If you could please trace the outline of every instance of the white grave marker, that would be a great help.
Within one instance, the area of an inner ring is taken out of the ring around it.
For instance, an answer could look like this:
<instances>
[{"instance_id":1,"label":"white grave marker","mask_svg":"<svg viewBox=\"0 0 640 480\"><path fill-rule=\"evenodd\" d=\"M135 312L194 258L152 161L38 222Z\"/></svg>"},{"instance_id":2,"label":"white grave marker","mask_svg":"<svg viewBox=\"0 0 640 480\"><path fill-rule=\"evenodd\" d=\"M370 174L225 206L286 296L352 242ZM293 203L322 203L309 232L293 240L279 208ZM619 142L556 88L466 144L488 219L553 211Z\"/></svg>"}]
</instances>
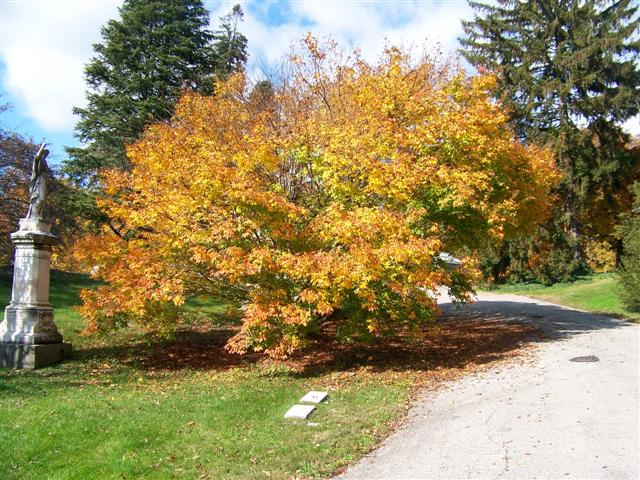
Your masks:
<instances>
[{"instance_id":1,"label":"white grave marker","mask_svg":"<svg viewBox=\"0 0 640 480\"><path fill-rule=\"evenodd\" d=\"M309 405L294 405L285 413L284 417L291 419L305 419L315 410L315 406Z\"/></svg>"},{"instance_id":2,"label":"white grave marker","mask_svg":"<svg viewBox=\"0 0 640 480\"><path fill-rule=\"evenodd\" d=\"M320 403L327 398L328 394L327 392L315 391L310 391L300 399L300 402L315 403Z\"/></svg>"}]
</instances>

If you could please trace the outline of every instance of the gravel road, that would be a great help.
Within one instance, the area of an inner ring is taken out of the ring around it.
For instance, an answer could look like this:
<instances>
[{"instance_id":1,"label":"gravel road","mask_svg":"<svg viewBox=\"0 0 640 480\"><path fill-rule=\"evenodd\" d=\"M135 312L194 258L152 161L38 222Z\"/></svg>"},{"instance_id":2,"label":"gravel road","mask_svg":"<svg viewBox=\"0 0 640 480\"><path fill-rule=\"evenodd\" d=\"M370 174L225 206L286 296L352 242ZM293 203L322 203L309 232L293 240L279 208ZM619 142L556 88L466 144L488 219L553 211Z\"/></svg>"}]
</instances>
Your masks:
<instances>
[{"instance_id":1,"label":"gravel road","mask_svg":"<svg viewBox=\"0 0 640 480\"><path fill-rule=\"evenodd\" d=\"M446 302L441 307L452 315L501 316L507 321L527 322L547 330L554 338L538 344L526 361L507 362L489 370L451 383L439 390L424 393L410 410L406 423L377 449L337 478L344 480L367 479L640 479L639 412L640 326L598 315L590 314L540 301L513 295L480 294L476 304L459 309ZM570 359L594 355L599 361L577 362Z\"/></svg>"}]
</instances>

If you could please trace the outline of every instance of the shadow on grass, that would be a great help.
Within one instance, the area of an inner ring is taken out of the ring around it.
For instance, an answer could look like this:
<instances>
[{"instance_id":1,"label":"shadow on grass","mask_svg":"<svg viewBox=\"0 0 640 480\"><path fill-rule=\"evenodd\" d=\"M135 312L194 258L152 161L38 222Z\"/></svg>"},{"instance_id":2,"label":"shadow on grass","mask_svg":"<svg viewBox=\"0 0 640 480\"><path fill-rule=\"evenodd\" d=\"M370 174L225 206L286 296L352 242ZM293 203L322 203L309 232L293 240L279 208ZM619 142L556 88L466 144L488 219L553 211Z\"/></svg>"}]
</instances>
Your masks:
<instances>
[{"instance_id":1,"label":"shadow on grass","mask_svg":"<svg viewBox=\"0 0 640 480\"><path fill-rule=\"evenodd\" d=\"M259 361L264 356L257 354L238 355L227 352L224 348L226 343L236 332L238 328L217 328L206 331L185 331L179 332L174 339L149 341L142 343L118 346L96 347L85 348L74 353L74 361L99 360L116 360L127 366L143 370L223 370L251 365Z\"/></svg>"},{"instance_id":2,"label":"shadow on grass","mask_svg":"<svg viewBox=\"0 0 640 480\"><path fill-rule=\"evenodd\" d=\"M298 375L316 375L331 371L346 371L365 366L377 370L429 370L441 367L451 368L494 361L508 354L525 343L543 339L543 333L535 327L492 319L447 321L435 328L429 329L420 340L409 340L401 338L387 338L375 344L342 344L335 339L335 326L329 325L311 339L311 344L306 350L281 363L290 368L281 371L286 374L292 370ZM224 349L226 342L236 333L236 329L219 329L204 333L184 332L171 342L119 347L91 348L77 352L74 361L113 359L132 367L144 370L223 370L254 365L266 360L264 355L254 353L243 355L231 354Z\"/></svg>"},{"instance_id":3,"label":"shadow on grass","mask_svg":"<svg viewBox=\"0 0 640 480\"><path fill-rule=\"evenodd\" d=\"M629 324L604 316L584 313L553 306L506 301L483 301L459 309L448 304L443 305L443 316L438 326L428 329L418 341L401 338L386 338L375 344L342 344L335 339L335 325L328 325L312 338L309 348L283 363L298 375L313 376L334 371L347 371L363 367L378 371L424 371L442 368L465 368L475 365L481 365L514 355L523 345L567 337L598 329L623 328ZM171 370L191 369L198 370L225 370L231 368L244 367L264 361L264 355L252 354L242 356L228 353L224 348L227 340L238 331L235 327L204 332L183 332L172 342L120 348L91 349L78 353L78 360L91 357L116 357L130 366L144 370L152 369Z\"/></svg>"},{"instance_id":4,"label":"shadow on grass","mask_svg":"<svg viewBox=\"0 0 640 480\"><path fill-rule=\"evenodd\" d=\"M378 371L424 371L442 368L464 368L474 365L481 365L513 355L522 345L570 336L598 329L619 328L629 325L606 316L583 313L554 306L523 302L504 301L498 297L494 300L483 301L459 309L447 303L442 306L443 316L438 326L425 331L420 340L411 341L401 338L386 338L373 345L359 344L341 344L335 338L335 325L326 325L321 332L314 336L308 349L283 363L290 368L282 370L287 375L294 369L296 375L311 376L333 371L345 371L365 367ZM234 355L228 352L223 347L237 331L237 325L228 325L212 328L201 322L194 330L179 332L172 341L158 340L130 341L105 337L103 346L86 346L75 350L73 359L62 368L61 374L77 372L80 376L83 365L114 361L123 367L141 371L156 370L174 371L185 370L223 370L254 365L266 361L263 354ZM52 304L69 308L79 303L78 290L96 285L89 277L53 271L52 276ZM5 290L10 284L10 271L0 271L0 283ZM211 304L209 319L222 315L217 305ZM5 387L0 381L0 392Z\"/></svg>"}]
</instances>

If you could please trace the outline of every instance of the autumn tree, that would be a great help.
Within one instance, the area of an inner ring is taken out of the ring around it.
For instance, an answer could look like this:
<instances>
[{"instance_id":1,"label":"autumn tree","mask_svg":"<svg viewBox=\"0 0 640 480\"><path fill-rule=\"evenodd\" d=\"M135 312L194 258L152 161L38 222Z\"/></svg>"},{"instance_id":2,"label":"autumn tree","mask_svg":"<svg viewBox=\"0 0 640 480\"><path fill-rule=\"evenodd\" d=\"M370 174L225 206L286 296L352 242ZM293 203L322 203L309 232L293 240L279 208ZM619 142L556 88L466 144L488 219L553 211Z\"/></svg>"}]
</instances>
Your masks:
<instances>
[{"instance_id":1,"label":"autumn tree","mask_svg":"<svg viewBox=\"0 0 640 480\"><path fill-rule=\"evenodd\" d=\"M0 265L6 265L12 260L13 248L9 235L17 229L19 219L26 215L29 199L28 188L31 170L31 159L37 150L37 146L31 141L15 132L0 129ZM1 106L0 110L6 110L8 106Z\"/></svg>"},{"instance_id":2,"label":"autumn tree","mask_svg":"<svg viewBox=\"0 0 640 480\"><path fill-rule=\"evenodd\" d=\"M219 85L213 97L188 92L179 102L172 121L151 126L141 140L128 148L132 171L111 170L104 178L107 192L118 196L101 203L106 215L123 225L124 235L116 237L107 230L86 239L81 250L89 265L99 265L98 274L105 285L82 294L90 331L130 323L147 328L169 328L179 320L178 306L191 296L204 294L235 299L242 305L243 327L227 346L232 352L263 351L279 357L304 346L305 339L327 319L337 323L340 339L365 339L403 332L417 334L433 320L437 307L433 291L446 285L458 300L468 300L475 273L473 251L484 237L506 238L531 227L545 216L548 206L547 192L556 178L551 152L517 142L502 107L490 98L496 79L491 76L468 77L463 70L427 57L415 61L397 48L387 48L378 63L367 63L355 53L338 64L336 46L320 46L310 35L285 70L292 75L276 85L265 85L255 92L269 93L268 109L261 94L250 95L245 75L238 73ZM444 250L465 258L461 268L452 270L438 256Z\"/></svg>"},{"instance_id":3,"label":"autumn tree","mask_svg":"<svg viewBox=\"0 0 640 480\"><path fill-rule=\"evenodd\" d=\"M588 227L582 223L586 216L592 220L599 212L586 210L597 203L597 197L611 198L617 195L627 173L632 167L627 164L629 157L623 147L628 140L618 125L639 112L640 74L636 58L640 50L637 34L640 23L637 6L630 1L560 0L523 2L516 0L499 0L493 3L469 2L476 12L474 20L462 22L466 35L461 39L463 54L472 65L499 74L495 93L510 111L510 120L522 140L552 148L563 177L558 189L558 207L553 222L543 227L546 236L556 236L565 231L569 238L560 241L569 247L572 255L560 262L566 265L578 265L583 261L582 238Z\"/></svg>"}]
</instances>

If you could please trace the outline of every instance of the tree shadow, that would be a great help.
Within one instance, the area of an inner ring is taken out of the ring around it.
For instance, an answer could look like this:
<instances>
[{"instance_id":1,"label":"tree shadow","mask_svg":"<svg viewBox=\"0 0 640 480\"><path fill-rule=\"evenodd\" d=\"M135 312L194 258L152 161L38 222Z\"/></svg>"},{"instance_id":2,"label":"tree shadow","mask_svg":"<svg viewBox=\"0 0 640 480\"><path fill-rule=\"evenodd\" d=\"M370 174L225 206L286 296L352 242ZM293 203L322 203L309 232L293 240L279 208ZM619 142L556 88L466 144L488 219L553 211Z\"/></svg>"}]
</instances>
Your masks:
<instances>
[{"instance_id":1,"label":"tree shadow","mask_svg":"<svg viewBox=\"0 0 640 480\"><path fill-rule=\"evenodd\" d=\"M418 338L388 337L370 345L364 344L345 345L338 342L330 332L322 332L323 338L310 348L299 361L303 367L299 375L312 377L335 371L347 371L364 368L377 372L398 371L428 371L440 369L464 369L474 365L482 365L511 356L519 349L530 342L544 340L546 336L540 329L529 325L516 323L507 323L496 317L477 319L452 319L447 316L441 319L439 324L426 330Z\"/></svg>"},{"instance_id":2,"label":"tree shadow","mask_svg":"<svg viewBox=\"0 0 640 480\"><path fill-rule=\"evenodd\" d=\"M441 368L452 369L466 369L473 366L478 366L515 355L520 348L528 344L559 340L601 329L634 328L632 324L603 315L582 312L559 306L536 302L532 300L512 301L491 298L463 306L444 303L440 305L442 312L438 325L425 331L421 338L414 341L398 338L388 338L374 345L341 345L330 332L323 332L324 338L306 352L302 360L302 375L313 376L329 371L346 370L365 367L378 371L400 370L427 371Z\"/></svg>"},{"instance_id":3,"label":"tree shadow","mask_svg":"<svg viewBox=\"0 0 640 480\"><path fill-rule=\"evenodd\" d=\"M288 367L282 374L313 376L336 371L347 371L365 367L375 371L423 371L441 368L463 369L473 365L481 365L514 355L524 345L569 337L598 329L623 328L632 325L609 317L575 311L556 306L531 302L516 302L496 299L459 307L449 304L441 304L442 314L436 326L426 329L418 338L388 337L371 344L356 343L342 344L335 337L336 324L326 324L321 331L312 337L308 348L281 363ZM94 348L78 352L77 361L90 358L115 358L123 364L143 370L223 370L245 367L265 362L274 363L261 354L238 355L227 352L224 347L229 338L237 332L236 325L226 328L180 332L173 341L118 347Z\"/></svg>"},{"instance_id":4,"label":"tree shadow","mask_svg":"<svg viewBox=\"0 0 640 480\"><path fill-rule=\"evenodd\" d=\"M436 325L425 330L418 338L388 337L371 344L356 343L344 344L337 341L335 334L336 324L326 324L320 332L313 336L307 349L280 363L287 368L277 369L276 375L291 375L311 377L333 372L346 372L365 367L376 372L399 371L428 371L440 369L466 369L514 356L525 345L570 337L591 331L602 329L635 327L628 323L605 316L580 312L557 306L529 301L506 301L497 297L460 307L445 303L441 305L442 313ZM158 340L80 349L75 352L70 367L92 363L111 362L126 368L142 371L171 371L190 370L223 371L233 368L243 368L263 364L272 366L274 362L262 354L237 355L227 352L223 347L238 330L236 325L207 329L201 324L196 330L180 331L172 341Z\"/></svg>"},{"instance_id":5,"label":"tree shadow","mask_svg":"<svg viewBox=\"0 0 640 480\"><path fill-rule=\"evenodd\" d=\"M583 333L596 330L618 328L634 328L631 323L618 319L614 315L584 312L561 306L519 296L517 300L508 300L497 295L486 295L478 302L463 306L457 306L450 303L445 303L441 305L444 314L452 318L482 318L486 316L498 316L505 322L519 322L537 327L543 330L546 334L555 339L564 338Z\"/></svg>"},{"instance_id":6,"label":"tree shadow","mask_svg":"<svg viewBox=\"0 0 640 480\"><path fill-rule=\"evenodd\" d=\"M80 350L74 356L74 361L97 360L115 360L122 365L142 370L215 370L222 371L234 368L244 367L257 363L264 357L256 353L241 355L229 353L224 347L229 339L237 333L238 327L233 325L228 327L218 327L207 330L202 329L178 331L174 338L167 340L158 339L126 345L99 347L92 347Z\"/></svg>"}]
</instances>

